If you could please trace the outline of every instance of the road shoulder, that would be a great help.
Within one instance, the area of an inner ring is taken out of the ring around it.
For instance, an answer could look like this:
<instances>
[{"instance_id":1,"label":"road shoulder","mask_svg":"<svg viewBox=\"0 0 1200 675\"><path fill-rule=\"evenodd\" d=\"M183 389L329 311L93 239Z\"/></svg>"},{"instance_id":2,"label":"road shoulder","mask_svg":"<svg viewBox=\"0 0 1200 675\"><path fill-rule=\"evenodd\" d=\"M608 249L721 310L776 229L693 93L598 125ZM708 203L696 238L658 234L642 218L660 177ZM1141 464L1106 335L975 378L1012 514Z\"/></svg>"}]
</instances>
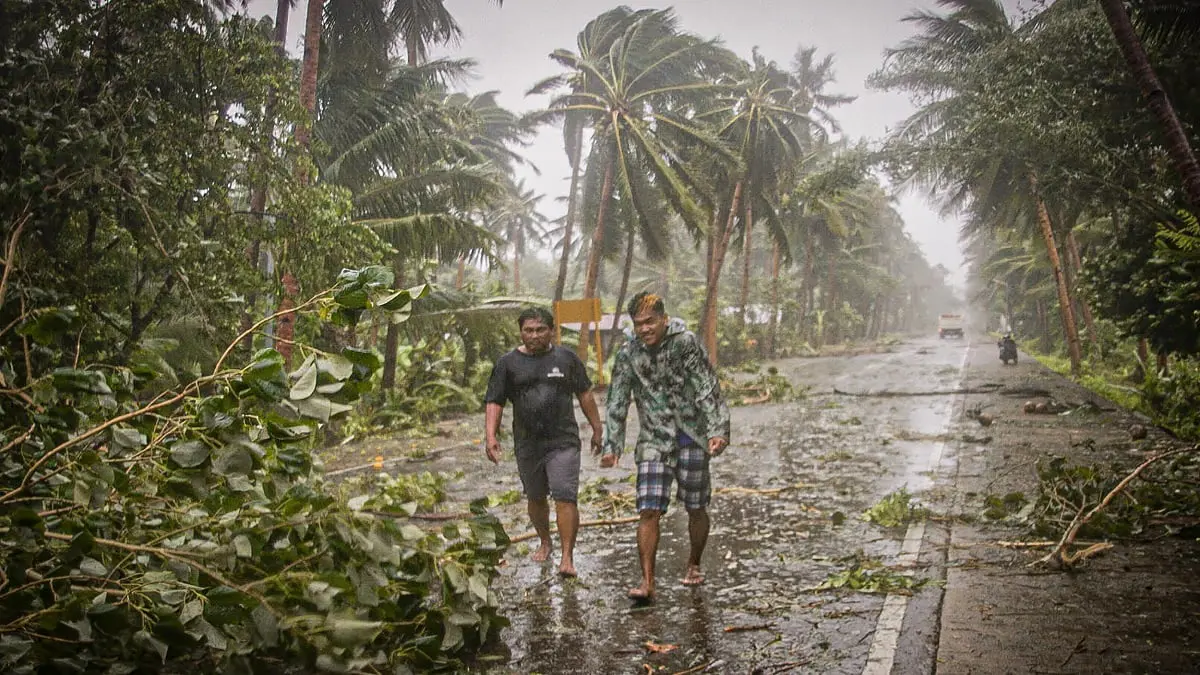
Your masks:
<instances>
[{"instance_id":1,"label":"road shoulder","mask_svg":"<svg viewBox=\"0 0 1200 675\"><path fill-rule=\"evenodd\" d=\"M1020 492L1035 499L1037 490L1035 463L1056 454L1073 463L1134 465L1165 438L1152 430L1150 441L1132 442L1127 429L1141 420L1027 358L1017 366L1001 366L992 344L975 345L963 381L967 389L992 382L1005 385L999 393L967 395L962 410L979 407L995 421L985 430L969 415L960 416L956 431L992 437L988 444L959 442L954 449L957 465L951 512L958 516L951 527L935 672L946 675L989 673L1193 673L1200 662L1200 627L1194 618L1200 611L1200 545L1194 540L1167 538L1149 542L1122 542L1070 574L1028 565L1039 553L1001 547L995 542L1027 538L1025 532L972 519L982 513L986 496ZM1018 389L1044 390L1057 401L1077 403L1089 401L1102 410L1088 415L1025 414L1023 404L1034 397L1003 395Z\"/></svg>"}]
</instances>

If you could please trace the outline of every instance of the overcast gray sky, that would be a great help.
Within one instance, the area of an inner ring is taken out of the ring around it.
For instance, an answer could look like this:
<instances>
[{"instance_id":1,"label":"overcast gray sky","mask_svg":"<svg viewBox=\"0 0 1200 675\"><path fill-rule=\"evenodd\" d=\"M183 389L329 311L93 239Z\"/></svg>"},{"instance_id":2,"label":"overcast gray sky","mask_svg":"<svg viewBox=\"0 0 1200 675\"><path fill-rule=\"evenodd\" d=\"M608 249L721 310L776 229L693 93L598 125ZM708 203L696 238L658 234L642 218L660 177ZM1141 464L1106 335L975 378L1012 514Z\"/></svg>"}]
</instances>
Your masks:
<instances>
[{"instance_id":1,"label":"overcast gray sky","mask_svg":"<svg viewBox=\"0 0 1200 675\"><path fill-rule=\"evenodd\" d=\"M882 62L882 52L911 34L911 27L899 20L915 9L936 7L931 0L661 0L622 3L637 7L675 7L683 29L707 37L718 37L729 47L746 58L756 45L765 57L788 67L799 44L818 47L818 54L834 53L837 81L829 91L857 96L858 100L835 111L847 137L879 139L913 110L904 96L867 90L865 80ZM575 49L575 37L589 20L620 3L603 0L507 0L501 8L490 0L445 0L465 32L461 44L436 51L434 55L473 58L477 63L474 77L459 86L473 93L498 89L501 104L521 112L546 104L546 97L524 97L524 92L535 82L559 71L547 55L556 48ZM962 255L957 242L958 221L942 219L920 194L903 194L898 207L914 240L918 242L930 262L948 267L956 284L963 283ZM541 177L525 171L527 183L548 196L543 202L546 215L555 219L566 209L554 199L567 193L569 172L559 129L545 128L524 153L541 171ZM292 12L290 48L297 52L305 2L301 0ZM251 15L274 14L275 0L250 0ZM1004 0L1015 13L1023 0Z\"/></svg>"}]
</instances>

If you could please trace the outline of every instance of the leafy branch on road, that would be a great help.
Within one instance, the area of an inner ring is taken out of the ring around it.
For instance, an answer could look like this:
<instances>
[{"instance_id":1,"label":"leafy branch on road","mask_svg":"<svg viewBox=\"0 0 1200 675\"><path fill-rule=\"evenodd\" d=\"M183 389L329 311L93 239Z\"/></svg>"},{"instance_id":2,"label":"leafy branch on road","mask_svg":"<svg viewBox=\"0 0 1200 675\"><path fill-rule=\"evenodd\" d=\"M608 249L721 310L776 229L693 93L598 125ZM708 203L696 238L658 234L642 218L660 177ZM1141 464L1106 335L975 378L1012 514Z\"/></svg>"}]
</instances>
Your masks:
<instances>
[{"instance_id":1,"label":"leafy branch on road","mask_svg":"<svg viewBox=\"0 0 1200 675\"><path fill-rule=\"evenodd\" d=\"M857 397L878 397L882 398L895 397L950 396L948 395L982 394L994 393L1004 386L999 384L987 384L976 387L960 388L944 390L920 391L911 392L886 390L857 392L845 391L834 387L831 394L835 395Z\"/></svg>"}]
</instances>

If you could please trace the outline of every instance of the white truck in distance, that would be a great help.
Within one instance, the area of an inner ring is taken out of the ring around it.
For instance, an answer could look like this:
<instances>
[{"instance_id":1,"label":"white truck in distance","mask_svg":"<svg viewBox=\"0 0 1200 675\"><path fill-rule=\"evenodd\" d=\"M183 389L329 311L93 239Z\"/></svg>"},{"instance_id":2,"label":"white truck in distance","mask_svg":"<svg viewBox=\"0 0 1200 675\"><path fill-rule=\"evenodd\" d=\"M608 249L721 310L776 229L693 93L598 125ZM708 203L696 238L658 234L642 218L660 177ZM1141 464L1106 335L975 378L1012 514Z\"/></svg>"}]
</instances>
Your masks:
<instances>
[{"instance_id":1,"label":"white truck in distance","mask_svg":"<svg viewBox=\"0 0 1200 675\"><path fill-rule=\"evenodd\" d=\"M964 320L963 315L959 314L946 313L939 316L938 327L938 335L940 340L952 335L961 338L964 336Z\"/></svg>"}]
</instances>

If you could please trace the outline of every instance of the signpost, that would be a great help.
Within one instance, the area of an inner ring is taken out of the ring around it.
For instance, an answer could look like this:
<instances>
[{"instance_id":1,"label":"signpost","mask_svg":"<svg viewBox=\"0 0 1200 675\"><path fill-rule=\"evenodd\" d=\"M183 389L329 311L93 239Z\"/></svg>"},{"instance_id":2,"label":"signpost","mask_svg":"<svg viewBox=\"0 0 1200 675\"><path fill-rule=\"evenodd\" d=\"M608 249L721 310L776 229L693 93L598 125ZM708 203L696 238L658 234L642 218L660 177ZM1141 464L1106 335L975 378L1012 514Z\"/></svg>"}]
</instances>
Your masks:
<instances>
[{"instance_id":1,"label":"signpost","mask_svg":"<svg viewBox=\"0 0 1200 675\"><path fill-rule=\"evenodd\" d=\"M561 326L565 323L581 323L580 332L582 337L589 330L593 331L593 340L596 346L598 370L597 384L604 385L604 359L602 342L600 336L600 321L602 317L599 298L585 298L583 299L554 301L553 308L555 319L555 344L561 344ZM579 356L587 363L587 354L586 350Z\"/></svg>"}]
</instances>

